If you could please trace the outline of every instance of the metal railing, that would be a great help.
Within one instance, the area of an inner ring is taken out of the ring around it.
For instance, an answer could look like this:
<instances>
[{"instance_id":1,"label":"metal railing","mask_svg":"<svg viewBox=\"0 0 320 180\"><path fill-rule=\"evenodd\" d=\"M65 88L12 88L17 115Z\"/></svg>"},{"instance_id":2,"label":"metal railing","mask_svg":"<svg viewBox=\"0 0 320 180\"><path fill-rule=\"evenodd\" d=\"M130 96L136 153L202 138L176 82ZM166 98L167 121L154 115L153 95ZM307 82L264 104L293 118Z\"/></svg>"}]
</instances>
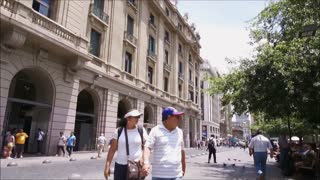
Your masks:
<instances>
[{"instance_id":1,"label":"metal railing","mask_svg":"<svg viewBox=\"0 0 320 180\"><path fill-rule=\"evenodd\" d=\"M183 80L183 73L179 72L178 74L178 78L182 80Z\"/></svg>"},{"instance_id":2,"label":"metal railing","mask_svg":"<svg viewBox=\"0 0 320 180\"><path fill-rule=\"evenodd\" d=\"M166 71L171 71L171 65L166 62L164 62L163 65L164 65L164 69L168 70Z\"/></svg>"},{"instance_id":3,"label":"metal railing","mask_svg":"<svg viewBox=\"0 0 320 180\"><path fill-rule=\"evenodd\" d=\"M107 24L108 24L109 20L109 16L99 7L96 7L93 3L91 4L90 5L90 13L94 15Z\"/></svg>"},{"instance_id":4,"label":"metal railing","mask_svg":"<svg viewBox=\"0 0 320 180\"><path fill-rule=\"evenodd\" d=\"M156 55L154 51L148 50L147 54L149 58L153 58L151 59L156 60Z\"/></svg>"},{"instance_id":5,"label":"metal railing","mask_svg":"<svg viewBox=\"0 0 320 180\"><path fill-rule=\"evenodd\" d=\"M136 45L137 43L137 39L133 34L129 33L126 31L125 30L124 35L125 40L127 40L133 44Z\"/></svg>"}]
</instances>

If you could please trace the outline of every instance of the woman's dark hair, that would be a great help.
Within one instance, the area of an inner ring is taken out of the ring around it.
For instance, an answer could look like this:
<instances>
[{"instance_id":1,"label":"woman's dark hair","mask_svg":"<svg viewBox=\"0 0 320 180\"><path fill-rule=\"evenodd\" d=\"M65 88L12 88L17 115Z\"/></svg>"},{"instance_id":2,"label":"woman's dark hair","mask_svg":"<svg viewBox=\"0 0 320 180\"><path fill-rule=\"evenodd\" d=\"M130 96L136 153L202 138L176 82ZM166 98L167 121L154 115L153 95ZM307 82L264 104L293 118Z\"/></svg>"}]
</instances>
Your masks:
<instances>
[{"instance_id":1,"label":"woman's dark hair","mask_svg":"<svg viewBox=\"0 0 320 180\"><path fill-rule=\"evenodd\" d=\"M127 119L125 118L121 118L118 124L119 127L125 127L127 124Z\"/></svg>"}]
</instances>

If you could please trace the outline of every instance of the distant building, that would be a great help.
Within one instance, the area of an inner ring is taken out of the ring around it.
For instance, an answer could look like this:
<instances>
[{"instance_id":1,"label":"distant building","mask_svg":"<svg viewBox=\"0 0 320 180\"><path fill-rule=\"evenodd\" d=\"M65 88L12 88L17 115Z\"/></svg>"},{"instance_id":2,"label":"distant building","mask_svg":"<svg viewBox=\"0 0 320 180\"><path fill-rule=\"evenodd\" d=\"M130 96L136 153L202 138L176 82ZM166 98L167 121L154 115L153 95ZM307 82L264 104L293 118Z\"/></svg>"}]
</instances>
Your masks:
<instances>
[{"instance_id":1,"label":"distant building","mask_svg":"<svg viewBox=\"0 0 320 180\"><path fill-rule=\"evenodd\" d=\"M235 121L232 122L232 132L234 136L240 139L247 140L249 140L251 137L251 132L250 127L251 129L251 124L250 115L248 114L244 114L240 115L235 115Z\"/></svg>"},{"instance_id":2,"label":"distant building","mask_svg":"<svg viewBox=\"0 0 320 180\"><path fill-rule=\"evenodd\" d=\"M201 139L206 140L204 139L208 139L211 135L213 135L218 138L220 137L220 99L219 95L211 95L203 91L209 88L210 88L210 84L208 80L204 79L208 76L211 77L216 77L220 76L217 70L211 66L207 60L205 60L200 69L200 79L201 77L200 87L202 91L200 96L201 98Z\"/></svg>"}]
</instances>

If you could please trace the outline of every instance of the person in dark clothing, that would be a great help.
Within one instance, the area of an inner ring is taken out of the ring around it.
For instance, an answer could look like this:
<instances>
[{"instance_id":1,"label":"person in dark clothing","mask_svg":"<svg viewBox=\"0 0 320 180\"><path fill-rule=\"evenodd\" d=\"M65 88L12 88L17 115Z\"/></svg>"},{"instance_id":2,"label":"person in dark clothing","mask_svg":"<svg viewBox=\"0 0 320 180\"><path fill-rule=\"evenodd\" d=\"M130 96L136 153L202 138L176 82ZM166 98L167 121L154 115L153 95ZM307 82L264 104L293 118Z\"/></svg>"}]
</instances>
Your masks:
<instances>
[{"instance_id":1,"label":"person in dark clothing","mask_svg":"<svg viewBox=\"0 0 320 180\"><path fill-rule=\"evenodd\" d=\"M217 163L216 158L216 147L215 149L216 145L216 142L214 138L214 135L211 135L211 136L208 143L207 150L209 150L208 163L210 163L211 157L213 154L214 162L215 163Z\"/></svg>"}]
</instances>

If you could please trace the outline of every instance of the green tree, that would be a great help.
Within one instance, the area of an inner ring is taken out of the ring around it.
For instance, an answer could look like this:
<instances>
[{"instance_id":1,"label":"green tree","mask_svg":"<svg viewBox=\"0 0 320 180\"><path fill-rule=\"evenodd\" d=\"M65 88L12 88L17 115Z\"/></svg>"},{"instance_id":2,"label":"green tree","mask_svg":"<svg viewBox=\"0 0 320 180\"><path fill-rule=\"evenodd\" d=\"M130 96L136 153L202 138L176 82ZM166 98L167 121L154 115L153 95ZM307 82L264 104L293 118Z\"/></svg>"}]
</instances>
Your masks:
<instances>
[{"instance_id":1,"label":"green tree","mask_svg":"<svg viewBox=\"0 0 320 180\"><path fill-rule=\"evenodd\" d=\"M259 14L251 23L251 42L255 47L256 55L251 58L239 60L239 66L231 73L221 77L211 78L210 82L214 85L209 89L209 93L223 93L222 103L225 104L231 103L234 107L234 111L239 114L246 112L257 113L264 113L265 119L282 119L282 124L286 121L294 119L312 124L319 124L320 114L320 40L319 29L313 37L299 38L297 35L305 25L314 24L320 24L320 0L281 0L283 1L273 2L263 10Z\"/></svg>"}]
</instances>

